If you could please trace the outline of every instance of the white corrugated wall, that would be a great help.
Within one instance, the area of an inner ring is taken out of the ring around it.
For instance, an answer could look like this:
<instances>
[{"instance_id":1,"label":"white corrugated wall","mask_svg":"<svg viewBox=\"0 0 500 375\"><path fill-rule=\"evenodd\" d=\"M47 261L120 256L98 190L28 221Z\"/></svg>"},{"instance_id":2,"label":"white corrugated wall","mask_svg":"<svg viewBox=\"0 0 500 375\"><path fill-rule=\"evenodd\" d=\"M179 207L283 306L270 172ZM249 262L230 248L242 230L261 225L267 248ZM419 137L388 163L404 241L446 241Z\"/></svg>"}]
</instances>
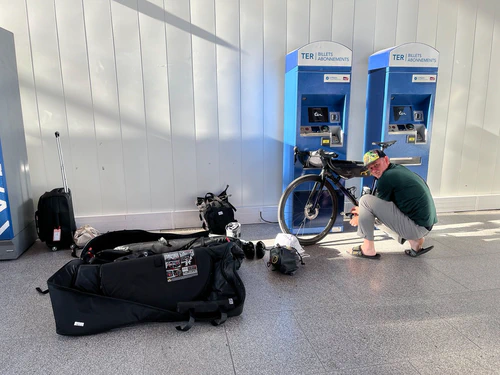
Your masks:
<instances>
[{"instance_id":1,"label":"white corrugated wall","mask_svg":"<svg viewBox=\"0 0 500 375\"><path fill-rule=\"evenodd\" d=\"M123 228L179 228L199 225L194 198L208 191L217 193L229 183L232 203L238 207L237 218L243 222L258 222L260 213L268 220L276 220L276 208L281 192L283 123L284 61L287 53L315 40L332 40L353 49L348 158L359 159L362 153L368 58L375 51L407 42L422 42L441 52L428 181L440 210L500 208L500 124L498 105L500 99L500 4L499 0L6 0L0 0L0 27L14 32L34 203L44 191L62 185L54 134L60 131L68 179L79 224L91 223L103 230Z\"/></svg>"}]
</instances>

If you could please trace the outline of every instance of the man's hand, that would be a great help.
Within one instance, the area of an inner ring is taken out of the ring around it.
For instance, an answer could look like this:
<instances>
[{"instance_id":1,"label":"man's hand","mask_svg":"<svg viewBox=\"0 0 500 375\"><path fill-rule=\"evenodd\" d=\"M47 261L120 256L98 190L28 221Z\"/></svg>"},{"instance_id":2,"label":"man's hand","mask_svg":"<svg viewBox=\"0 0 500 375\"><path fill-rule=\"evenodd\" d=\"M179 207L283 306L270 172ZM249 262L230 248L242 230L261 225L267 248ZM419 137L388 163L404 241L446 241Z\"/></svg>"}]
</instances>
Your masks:
<instances>
[{"instance_id":1,"label":"man's hand","mask_svg":"<svg viewBox=\"0 0 500 375\"><path fill-rule=\"evenodd\" d=\"M358 226L359 214L359 208L358 206L351 208L351 216L350 225L355 227Z\"/></svg>"}]
</instances>

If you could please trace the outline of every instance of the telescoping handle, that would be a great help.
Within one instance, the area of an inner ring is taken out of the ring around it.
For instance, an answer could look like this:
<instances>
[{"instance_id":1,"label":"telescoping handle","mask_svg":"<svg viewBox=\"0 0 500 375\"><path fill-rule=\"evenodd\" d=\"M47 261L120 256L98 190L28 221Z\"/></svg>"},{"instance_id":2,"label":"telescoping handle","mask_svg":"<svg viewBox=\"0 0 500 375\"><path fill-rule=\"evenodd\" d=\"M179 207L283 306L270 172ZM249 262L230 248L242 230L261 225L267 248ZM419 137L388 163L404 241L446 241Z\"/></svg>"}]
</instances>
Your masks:
<instances>
[{"instance_id":1,"label":"telescoping handle","mask_svg":"<svg viewBox=\"0 0 500 375\"><path fill-rule=\"evenodd\" d=\"M62 149L60 141L60 136L59 132L55 132L56 141L58 152L61 170L64 192L67 193L69 192L64 164Z\"/></svg>"}]
</instances>

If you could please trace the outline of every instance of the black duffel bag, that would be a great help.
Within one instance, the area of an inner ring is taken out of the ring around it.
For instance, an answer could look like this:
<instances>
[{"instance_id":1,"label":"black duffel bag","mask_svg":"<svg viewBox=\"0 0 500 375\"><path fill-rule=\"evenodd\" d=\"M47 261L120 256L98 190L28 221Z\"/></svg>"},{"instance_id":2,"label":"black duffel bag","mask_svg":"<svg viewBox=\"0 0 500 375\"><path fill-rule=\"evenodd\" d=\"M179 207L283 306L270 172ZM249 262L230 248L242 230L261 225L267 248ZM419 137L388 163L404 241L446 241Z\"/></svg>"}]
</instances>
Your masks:
<instances>
[{"instance_id":1,"label":"black duffel bag","mask_svg":"<svg viewBox=\"0 0 500 375\"><path fill-rule=\"evenodd\" d=\"M143 252L143 256L135 257L117 257L113 260L97 261L100 252L110 250L119 245L129 244L131 238L140 243L168 237L171 243L189 240L188 235L173 235L140 231L118 231L104 234L93 239L85 246L79 259L70 261L47 280L56 326L56 333L63 335L82 335L99 333L111 329L140 322L187 321L175 328L184 331L189 330L196 320L207 320L216 325L222 324L229 317L240 315L243 310L246 293L243 283L237 272L244 257L244 253L236 242L224 242L206 237L192 237L188 242L193 241L188 249L184 248L158 254Z\"/></svg>"}]
</instances>

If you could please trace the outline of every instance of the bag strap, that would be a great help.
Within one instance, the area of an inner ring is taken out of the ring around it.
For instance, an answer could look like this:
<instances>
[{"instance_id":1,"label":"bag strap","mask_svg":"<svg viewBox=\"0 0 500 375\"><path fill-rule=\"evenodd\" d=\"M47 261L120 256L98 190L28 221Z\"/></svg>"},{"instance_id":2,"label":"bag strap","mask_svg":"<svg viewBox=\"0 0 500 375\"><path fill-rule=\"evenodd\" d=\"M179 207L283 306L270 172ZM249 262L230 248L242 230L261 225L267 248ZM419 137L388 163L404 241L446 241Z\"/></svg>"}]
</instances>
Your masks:
<instances>
[{"instance_id":1,"label":"bag strap","mask_svg":"<svg viewBox=\"0 0 500 375\"><path fill-rule=\"evenodd\" d=\"M229 186L228 184L225 189L219 194L219 197L227 196L227 190Z\"/></svg>"},{"instance_id":2,"label":"bag strap","mask_svg":"<svg viewBox=\"0 0 500 375\"><path fill-rule=\"evenodd\" d=\"M177 330L185 332L189 330L194 324L196 319L196 315L202 316L204 320L210 320L212 325L217 326L223 324L228 319L227 313L222 311L220 307L229 307L235 304L233 300L234 299L230 298L226 300L214 301L203 301L183 302L179 302L177 306L177 312L181 314L189 313L189 321L176 327ZM49 289L43 290L37 286L35 289L41 294L45 294L49 293ZM164 309L158 308L162 311L169 311Z\"/></svg>"},{"instance_id":3,"label":"bag strap","mask_svg":"<svg viewBox=\"0 0 500 375\"><path fill-rule=\"evenodd\" d=\"M237 210L228 200L224 200L219 197L220 196L215 196L213 199L213 200L218 202L222 204L220 205L226 205L226 204L232 209L235 211L237 211Z\"/></svg>"},{"instance_id":4,"label":"bag strap","mask_svg":"<svg viewBox=\"0 0 500 375\"><path fill-rule=\"evenodd\" d=\"M176 329L184 332L189 330L194 325L197 315L201 316L203 320L210 320L213 325L215 326L223 324L227 319L227 314L221 310L221 307L234 304L232 299L227 300L211 301L178 302L177 307L177 312L182 314L189 313L189 321L176 327Z\"/></svg>"},{"instance_id":5,"label":"bag strap","mask_svg":"<svg viewBox=\"0 0 500 375\"><path fill-rule=\"evenodd\" d=\"M49 289L43 290L39 287L34 288L41 294L45 294L49 293Z\"/></svg>"},{"instance_id":6,"label":"bag strap","mask_svg":"<svg viewBox=\"0 0 500 375\"><path fill-rule=\"evenodd\" d=\"M293 248L298 256L300 260L301 265L305 265L304 261L303 263L303 258L298 251L299 250L297 250L294 248Z\"/></svg>"},{"instance_id":7,"label":"bag strap","mask_svg":"<svg viewBox=\"0 0 500 375\"><path fill-rule=\"evenodd\" d=\"M282 247L278 244L269 248L268 247L269 253L269 258L266 264L269 269L273 264L272 263L272 261L273 255L271 253L277 248ZM274 269L273 270L274 272Z\"/></svg>"}]
</instances>

